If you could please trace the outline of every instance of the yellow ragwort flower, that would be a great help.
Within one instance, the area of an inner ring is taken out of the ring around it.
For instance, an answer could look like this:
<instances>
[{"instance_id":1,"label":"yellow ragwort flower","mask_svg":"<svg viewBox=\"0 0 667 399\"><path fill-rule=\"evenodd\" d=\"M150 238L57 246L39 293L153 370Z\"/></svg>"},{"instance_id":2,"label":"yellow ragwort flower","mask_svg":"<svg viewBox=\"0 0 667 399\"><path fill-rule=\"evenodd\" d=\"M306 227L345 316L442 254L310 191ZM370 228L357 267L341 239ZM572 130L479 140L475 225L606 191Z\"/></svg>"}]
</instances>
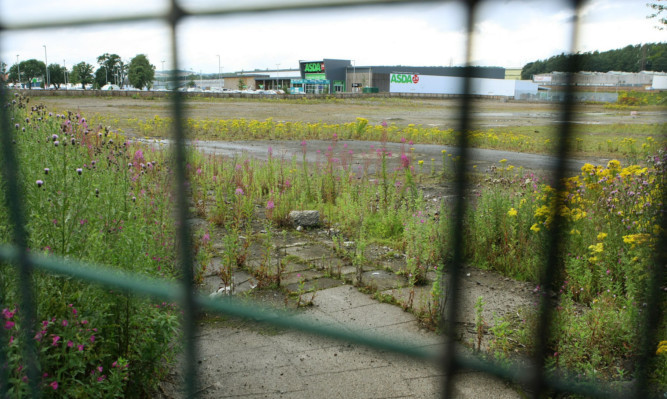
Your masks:
<instances>
[{"instance_id":1,"label":"yellow ragwort flower","mask_svg":"<svg viewBox=\"0 0 667 399\"><path fill-rule=\"evenodd\" d=\"M608 235L609 234L605 233L602 232L597 235L597 240L600 241L604 240Z\"/></svg>"},{"instance_id":2,"label":"yellow ragwort flower","mask_svg":"<svg viewBox=\"0 0 667 399\"><path fill-rule=\"evenodd\" d=\"M602 243L598 243L594 245L590 245L588 248L591 252L595 253L599 253L603 252L604 248L604 244Z\"/></svg>"},{"instance_id":3,"label":"yellow ragwort flower","mask_svg":"<svg viewBox=\"0 0 667 399\"><path fill-rule=\"evenodd\" d=\"M510 208L510 209L507 214L509 215L507 216L513 217L517 216L518 212L515 208Z\"/></svg>"},{"instance_id":4,"label":"yellow ragwort flower","mask_svg":"<svg viewBox=\"0 0 667 399\"><path fill-rule=\"evenodd\" d=\"M536 232L536 233L540 231L541 230L537 223L536 223L531 226L530 230Z\"/></svg>"}]
</instances>

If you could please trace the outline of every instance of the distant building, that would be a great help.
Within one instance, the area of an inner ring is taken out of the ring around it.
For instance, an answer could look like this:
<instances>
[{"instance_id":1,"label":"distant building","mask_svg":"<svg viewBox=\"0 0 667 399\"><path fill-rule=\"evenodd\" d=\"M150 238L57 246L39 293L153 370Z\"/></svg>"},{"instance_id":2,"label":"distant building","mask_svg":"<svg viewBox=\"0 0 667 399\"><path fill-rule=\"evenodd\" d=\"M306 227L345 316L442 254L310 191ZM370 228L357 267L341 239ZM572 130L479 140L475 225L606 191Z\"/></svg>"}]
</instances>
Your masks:
<instances>
[{"instance_id":1,"label":"distant building","mask_svg":"<svg viewBox=\"0 0 667 399\"><path fill-rule=\"evenodd\" d=\"M662 72L644 71L636 73L630 72L620 72L613 71L605 73L599 72L579 72L574 74L573 81L575 86L597 87L636 88L641 88L649 90L662 90L667 89L662 82L667 77L667 73ZM567 74L562 72L554 72L550 73L533 75L533 82L540 84L542 86L565 86L567 83Z\"/></svg>"}]
</instances>

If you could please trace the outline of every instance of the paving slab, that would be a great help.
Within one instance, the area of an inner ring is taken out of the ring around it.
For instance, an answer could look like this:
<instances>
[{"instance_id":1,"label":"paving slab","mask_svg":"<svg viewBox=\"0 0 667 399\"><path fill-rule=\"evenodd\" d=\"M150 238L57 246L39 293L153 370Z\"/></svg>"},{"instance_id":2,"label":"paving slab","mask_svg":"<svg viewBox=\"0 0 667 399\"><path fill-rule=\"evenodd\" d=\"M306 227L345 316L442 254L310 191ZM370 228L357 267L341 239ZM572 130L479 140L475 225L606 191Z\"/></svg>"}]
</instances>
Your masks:
<instances>
[{"instance_id":1,"label":"paving slab","mask_svg":"<svg viewBox=\"0 0 667 399\"><path fill-rule=\"evenodd\" d=\"M202 382L199 394L204 398L289 398L300 399L323 398L440 398L443 375L438 365L425 361L386 351L379 351L351 343L324 338L296 331L263 329L261 323L237 323L224 320L199 326L199 375ZM309 321L317 324L392 340L438 352L443 350L443 338L421 327L414 316L398 307L377 302L348 284L318 291L313 306L285 317ZM479 373L463 373L456 376L453 398L521 398L519 394L503 382ZM174 396L162 396L168 398L177 396L180 370L175 372L173 387L162 392L173 392Z\"/></svg>"}]
</instances>

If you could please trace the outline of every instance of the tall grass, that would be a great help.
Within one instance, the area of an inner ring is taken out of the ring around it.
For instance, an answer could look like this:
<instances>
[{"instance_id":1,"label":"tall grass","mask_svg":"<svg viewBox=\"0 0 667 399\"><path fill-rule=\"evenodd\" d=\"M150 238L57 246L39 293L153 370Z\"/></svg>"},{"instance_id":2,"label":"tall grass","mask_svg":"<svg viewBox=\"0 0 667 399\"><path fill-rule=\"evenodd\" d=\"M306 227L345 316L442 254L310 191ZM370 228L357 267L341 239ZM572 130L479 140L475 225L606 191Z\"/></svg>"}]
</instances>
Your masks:
<instances>
[{"instance_id":1,"label":"tall grass","mask_svg":"<svg viewBox=\"0 0 667 399\"><path fill-rule=\"evenodd\" d=\"M31 252L50 254L108 265L115 268L158 278L174 277L173 224L171 220L167 161L163 154L129 142L105 128L89 125L85 118L75 113L53 114L38 106L29 107L23 98L16 97L9 111L14 127L12 137L20 166L19 177ZM16 271L11 265L1 264L0 295L9 342L4 342L9 351L10 395L17 398L27 395L27 378L22 348L25 344L17 333L19 327L32 329L39 351L41 380L38 384L46 396L71 397L135 397L150 394L174 357L173 339L177 333L178 311L170 304L156 303L66 277L37 272L32 276L39 324L26 327L20 305ZM12 242L11 228L3 197L0 213L0 243ZM7 195L4 182L0 180L0 197Z\"/></svg>"}]
</instances>

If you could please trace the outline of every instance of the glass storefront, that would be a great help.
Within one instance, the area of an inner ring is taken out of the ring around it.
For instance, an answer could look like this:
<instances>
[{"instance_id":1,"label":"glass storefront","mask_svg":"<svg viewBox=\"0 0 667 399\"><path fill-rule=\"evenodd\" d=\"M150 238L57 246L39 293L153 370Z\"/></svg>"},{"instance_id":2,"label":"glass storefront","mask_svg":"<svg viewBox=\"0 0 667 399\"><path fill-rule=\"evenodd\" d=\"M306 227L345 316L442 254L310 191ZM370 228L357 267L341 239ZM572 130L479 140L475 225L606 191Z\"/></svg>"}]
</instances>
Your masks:
<instances>
[{"instance_id":1,"label":"glass storefront","mask_svg":"<svg viewBox=\"0 0 667 399\"><path fill-rule=\"evenodd\" d=\"M325 79L291 79L291 94L328 94L330 89L330 81Z\"/></svg>"}]
</instances>

